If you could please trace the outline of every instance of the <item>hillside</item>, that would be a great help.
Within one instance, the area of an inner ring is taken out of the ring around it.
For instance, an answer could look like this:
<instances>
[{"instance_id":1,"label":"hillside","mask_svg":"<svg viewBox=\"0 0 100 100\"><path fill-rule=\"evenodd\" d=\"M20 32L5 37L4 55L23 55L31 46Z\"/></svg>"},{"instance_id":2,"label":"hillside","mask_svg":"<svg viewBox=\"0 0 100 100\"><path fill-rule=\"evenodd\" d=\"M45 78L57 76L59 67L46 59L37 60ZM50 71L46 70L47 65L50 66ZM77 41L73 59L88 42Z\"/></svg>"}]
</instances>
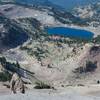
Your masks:
<instances>
[{"instance_id":1,"label":"hillside","mask_svg":"<svg viewBox=\"0 0 100 100\"><path fill-rule=\"evenodd\" d=\"M75 8L78 9L76 13L74 8L73 12L66 12L66 11L53 6L48 7L40 5L35 5L35 6L23 4L15 3L16 2L10 3L12 2L9 3L1 3L0 6L0 63L1 75L3 74L7 81L11 78L12 72L15 71L19 74L24 78L29 79L27 80L23 79L25 83L30 83L29 86L26 85L28 89L34 89L37 84L41 84L55 90L58 89L67 89L71 88L71 93L74 88L77 92L81 92L79 87L77 86L83 86L84 90L88 88L88 84L90 87L88 92L89 92L94 88L90 85L98 85L100 73L100 38L100 28L99 22L100 24L99 15L99 6L95 4L91 6L82 8ZM54 35L50 35L44 30L49 27L68 27L80 29L85 30L87 30L94 33L94 37L90 40L88 40L77 38L71 38L62 36ZM87 13L88 9L90 13L89 15L85 14L84 16L83 12L85 8ZM93 11L92 16L91 15L91 11Z\"/></svg>"},{"instance_id":2,"label":"hillside","mask_svg":"<svg viewBox=\"0 0 100 100\"><path fill-rule=\"evenodd\" d=\"M22 29L17 25L16 24L13 20L10 20L5 17L6 16L0 15L0 51L12 48L17 47L19 45L20 45L25 42L28 38L28 34L26 33L27 32ZM23 39L21 38L24 37Z\"/></svg>"}]
</instances>

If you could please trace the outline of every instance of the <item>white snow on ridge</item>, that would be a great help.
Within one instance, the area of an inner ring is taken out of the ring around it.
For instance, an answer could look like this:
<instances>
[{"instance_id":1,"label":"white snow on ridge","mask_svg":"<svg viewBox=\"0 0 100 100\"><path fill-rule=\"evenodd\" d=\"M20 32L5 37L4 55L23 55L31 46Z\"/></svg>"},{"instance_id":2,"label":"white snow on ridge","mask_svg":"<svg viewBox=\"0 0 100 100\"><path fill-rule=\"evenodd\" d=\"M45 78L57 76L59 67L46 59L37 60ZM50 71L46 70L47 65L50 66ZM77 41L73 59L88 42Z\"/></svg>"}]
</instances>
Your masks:
<instances>
[{"instance_id":1,"label":"white snow on ridge","mask_svg":"<svg viewBox=\"0 0 100 100\"><path fill-rule=\"evenodd\" d=\"M29 8L27 8L15 5L11 4L7 4L5 5L0 5L0 12L1 12L6 16L9 18L13 19L22 18L26 18L30 17L35 18L39 21L44 25L52 25L53 23L53 25L58 23L60 22L56 21L54 17L50 15L48 15L48 12L45 12L33 9ZM7 9L11 9L9 10L7 12Z\"/></svg>"}]
</instances>

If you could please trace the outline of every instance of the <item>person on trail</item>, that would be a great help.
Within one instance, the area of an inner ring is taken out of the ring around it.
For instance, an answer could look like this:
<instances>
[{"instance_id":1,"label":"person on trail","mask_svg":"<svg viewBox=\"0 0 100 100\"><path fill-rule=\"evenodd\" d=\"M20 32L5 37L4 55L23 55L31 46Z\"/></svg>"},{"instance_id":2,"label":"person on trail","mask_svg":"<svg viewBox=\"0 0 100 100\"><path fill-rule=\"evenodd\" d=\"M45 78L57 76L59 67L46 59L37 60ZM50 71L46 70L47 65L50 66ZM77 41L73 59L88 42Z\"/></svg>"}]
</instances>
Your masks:
<instances>
[{"instance_id":1,"label":"person on trail","mask_svg":"<svg viewBox=\"0 0 100 100\"><path fill-rule=\"evenodd\" d=\"M22 93L25 93L25 89L24 84L20 76L16 73L14 73L10 82L10 86L11 90L14 94L18 92L18 91Z\"/></svg>"}]
</instances>

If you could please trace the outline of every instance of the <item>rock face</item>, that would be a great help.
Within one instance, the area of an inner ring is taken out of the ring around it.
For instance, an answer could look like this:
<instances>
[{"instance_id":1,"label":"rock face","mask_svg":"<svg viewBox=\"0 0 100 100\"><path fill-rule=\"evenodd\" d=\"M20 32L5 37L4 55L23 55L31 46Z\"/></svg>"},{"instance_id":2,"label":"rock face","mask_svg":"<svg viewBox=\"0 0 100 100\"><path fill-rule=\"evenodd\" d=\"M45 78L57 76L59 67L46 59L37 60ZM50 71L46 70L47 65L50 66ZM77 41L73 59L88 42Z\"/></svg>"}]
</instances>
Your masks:
<instances>
[{"instance_id":1,"label":"rock face","mask_svg":"<svg viewBox=\"0 0 100 100\"><path fill-rule=\"evenodd\" d=\"M11 80L10 85L10 87L13 93L17 93L19 90L21 93L25 93L25 90L24 85L21 78L15 73L14 73Z\"/></svg>"},{"instance_id":2,"label":"rock face","mask_svg":"<svg viewBox=\"0 0 100 100\"><path fill-rule=\"evenodd\" d=\"M95 45L89 48L89 49L82 59L80 59L80 63L78 68L77 68L73 71L74 73L72 80L74 80L74 83L77 84L84 84L89 83L87 84L95 83L99 82L97 81L100 80L100 73L99 75L100 71L100 46L99 45L97 46Z\"/></svg>"},{"instance_id":3,"label":"rock face","mask_svg":"<svg viewBox=\"0 0 100 100\"><path fill-rule=\"evenodd\" d=\"M88 61L89 61L93 63L96 63L98 69L100 66L100 46L92 46L85 56L84 56L83 60L83 64L85 60L85 62Z\"/></svg>"}]
</instances>

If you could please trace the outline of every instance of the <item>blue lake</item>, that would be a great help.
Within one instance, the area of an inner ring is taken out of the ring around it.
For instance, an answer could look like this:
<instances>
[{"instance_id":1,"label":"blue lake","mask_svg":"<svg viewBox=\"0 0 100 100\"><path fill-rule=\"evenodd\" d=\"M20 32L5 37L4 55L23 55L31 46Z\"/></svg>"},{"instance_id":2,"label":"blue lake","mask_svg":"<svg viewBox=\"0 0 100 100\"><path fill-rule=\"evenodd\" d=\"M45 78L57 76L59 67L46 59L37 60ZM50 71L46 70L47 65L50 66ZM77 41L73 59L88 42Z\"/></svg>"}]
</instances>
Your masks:
<instances>
[{"instance_id":1,"label":"blue lake","mask_svg":"<svg viewBox=\"0 0 100 100\"><path fill-rule=\"evenodd\" d=\"M91 32L84 30L71 28L61 27L54 27L52 28L47 28L46 31L49 35L58 35L72 38L86 39L90 40L91 39L92 39L94 34Z\"/></svg>"}]
</instances>

